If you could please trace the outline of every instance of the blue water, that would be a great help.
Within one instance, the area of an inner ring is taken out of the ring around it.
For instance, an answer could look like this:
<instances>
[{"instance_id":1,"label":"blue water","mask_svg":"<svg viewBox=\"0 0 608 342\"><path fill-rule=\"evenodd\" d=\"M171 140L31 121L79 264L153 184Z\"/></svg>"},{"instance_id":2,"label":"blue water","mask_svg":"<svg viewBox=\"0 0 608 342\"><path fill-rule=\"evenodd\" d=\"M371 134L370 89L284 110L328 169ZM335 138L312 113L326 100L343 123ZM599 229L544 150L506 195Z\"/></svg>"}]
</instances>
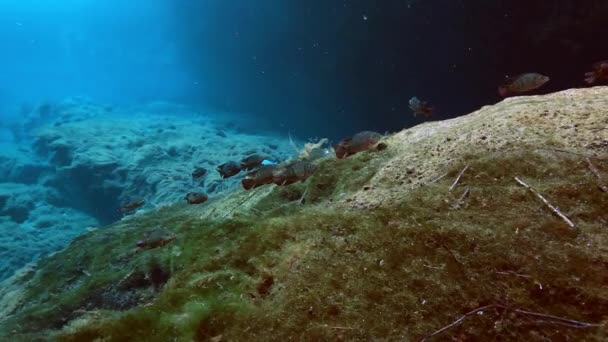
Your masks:
<instances>
[{"instance_id":1,"label":"blue water","mask_svg":"<svg viewBox=\"0 0 608 342\"><path fill-rule=\"evenodd\" d=\"M536 0L525 2L458 0L315 1L245 0L3 0L0 4L0 280L9 276L18 268L64 246L76 235L122 219L120 204L145 197L146 203L136 214L181 201L185 193L196 190L218 197L240 186L237 179L220 181L215 166L254 153L264 154L270 162L279 162L294 156L305 141L326 138L333 142L362 130L393 132L422 122L455 117L500 100L496 90L505 75L532 71L550 75L552 80L535 94L584 86L583 75L592 63L608 58L608 45L601 42L608 34L608 3ZM413 117L407 102L415 95L436 108L432 118ZM200 181L190 176L195 168L205 168L209 174ZM295 137L295 149L287 136Z\"/></svg>"}]
</instances>

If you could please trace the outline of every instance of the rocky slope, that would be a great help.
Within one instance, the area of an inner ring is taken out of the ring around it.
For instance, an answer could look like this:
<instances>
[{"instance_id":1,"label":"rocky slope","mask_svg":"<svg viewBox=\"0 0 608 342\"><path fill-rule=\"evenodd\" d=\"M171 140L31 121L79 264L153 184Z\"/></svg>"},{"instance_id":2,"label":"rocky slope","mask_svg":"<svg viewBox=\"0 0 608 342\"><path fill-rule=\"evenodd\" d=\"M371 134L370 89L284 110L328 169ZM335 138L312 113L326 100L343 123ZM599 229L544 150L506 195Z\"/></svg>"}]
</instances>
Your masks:
<instances>
[{"instance_id":1,"label":"rocky slope","mask_svg":"<svg viewBox=\"0 0 608 342\"><path fill-rule=\"evenodd\" d=\"M247 192L242 189L199 206L175 205L155 210L85 234L63 250L3 282L0 303L0 332L13 339L102 340L198 341L270 340L443 340L605 340L608 293L606 289L608 193L603 190L608 174L608 88L596 87L540 96L511 98L454 120L427 123L384 138L388 149L366 151L343 160L320 159L317 172L307 181L284 187L266 186ZM136 242L154 239L155 249L137 249ZM528 189L516 181L515 177L532 188Z\"/></svg>"}]
</instances>

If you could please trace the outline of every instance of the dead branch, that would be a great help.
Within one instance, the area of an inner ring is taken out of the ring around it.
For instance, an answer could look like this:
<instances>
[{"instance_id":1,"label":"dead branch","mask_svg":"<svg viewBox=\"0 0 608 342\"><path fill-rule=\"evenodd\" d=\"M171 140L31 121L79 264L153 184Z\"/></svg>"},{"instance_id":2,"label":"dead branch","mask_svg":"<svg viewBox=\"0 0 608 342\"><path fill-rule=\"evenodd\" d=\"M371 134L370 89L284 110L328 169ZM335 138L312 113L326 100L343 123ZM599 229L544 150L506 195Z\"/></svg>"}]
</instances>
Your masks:
<instances>
[{"instance_id":1,"label":"dead branch","mask_svg":"<svg viewBox=\"0 0 608 342\"><path fill-rule=\"evenodd\" d=\"M341 330L355 330L355 328L343 326L330 326L326 324L322 325L327 328Z\"/></svg>"},{"instance_id":2,"label":"dead branch","mask_svg":"<svg viewBox=\"0 0 608 342\"><path fill-rule=\"evenodd\" d=\"M242 201L240 202L225 215L224 216L223 218L225 218L231 214L235 210L240 206L242 205L250 199L257 193L256 189L251 191L252 193Z\"/></svg>"},{"instance_id":3,"label":"dead branch","mask_svg":"<svg viewBox=\"0 0 608 342\"><path fill-rule=\"evenodd\" d=\"M570 227L574 229L576 228L575 224L562 213L558 208L554 206L550 203L535 189L517 177L513 177L519 184L523 186L529 190L534 194L546 205L557 215L565 221Z\"/></svg>"},{"instance_id":4,"label":"dead branch","mask_svg":"<svg viewBox=\"0 0 608 342\"><path fill-rule=\"evenodd\" d=\"M465 279L469 279L466 271L463 265L456 257L452 251L437 234L435 237L439 243L449 254L458 267L460 271Z\"/></svg>"},{"instance_id":5,"label":"dead branch","mask_svg":"<svg viewBox=\"0 0 608 342\"><path fill-rule=\"evenodd\" d=\"M306 196L309 189L309 187L307 187L301 197L298 201L298 203L303 204L305 200L305 196Z\"/></svg>"},{"instance_id":6,"label":"dead branch","mask_svg":"<svg viewBox=\"0 0 608 342\"><path fill-rule=\"evenodd\" d=\"M608 192L608 187L603 181L601 175L599 171L595 165L593 165L589 157L587 157L586 160L588 164L589 168L594 175L598 178L599 183L598 185L601 190L605 192Z\"/></svg>"},{"instance_id":7,"label":"dead branch","mask_svg":"<svg viewBox=\"0 0 608 342\"><path fill-rule=\"evenodd\" d=\"M463 315L451 323L445 326L422 339L423 342L459 324L467 318L484 310L495 308L498 308L514 312L515 313L526 316L539 317L545 320L538 321L535 323L551 324L574 328L587 328L600 326L602 324L590 323L584 322L547 314L546 314L519 309L499 304L491 304L473 310Z\"/></svg>"},{"instance_id":8,"label":"dead branch","mask_svg":"<svg viewBox=\"0 0 608 342\"><path fill-rule=\"evenodd\" d=\"M467 197L469 196L470 192L470 188L468 185L465 190L461 196L459 198L452 206L453 209L459 209L464 202Z\"/></svg>"},{"instance_id":9,"label":"dead branch","mask_svg":"<svg viewBox=\"0 0 608 342\"><path fill-rule=\"evenodd\" d=\"M449 190L451 191L455 188L463 174L467 169L469 166L469 164L466 164L465 166L460 172L455 180L451 186Z\"/></svg>"},{"instance_id":10,"label":"dead branch","mask_svg":"<svg viewBox=\"0 0 608 342\"><path fill-rule=\"evenodd\" d=\"M436 178L431 181L430 182L430 183L434 183L442 179L446 176L447 176L448 173L445 173Z\"/></svg>"},{"instance_id":11,"label":"dead branch","mask_svg":"<svg viewBox=\"0 0 608 342\"><path fill-rule=\"evenodd\" d=\"M516 273L512 271L503 272L499 271L495 271L496 274L507 275L512 275L518 277L527 278L531 278L531 276L522 274Z\"/></svg>"}]
</instances>

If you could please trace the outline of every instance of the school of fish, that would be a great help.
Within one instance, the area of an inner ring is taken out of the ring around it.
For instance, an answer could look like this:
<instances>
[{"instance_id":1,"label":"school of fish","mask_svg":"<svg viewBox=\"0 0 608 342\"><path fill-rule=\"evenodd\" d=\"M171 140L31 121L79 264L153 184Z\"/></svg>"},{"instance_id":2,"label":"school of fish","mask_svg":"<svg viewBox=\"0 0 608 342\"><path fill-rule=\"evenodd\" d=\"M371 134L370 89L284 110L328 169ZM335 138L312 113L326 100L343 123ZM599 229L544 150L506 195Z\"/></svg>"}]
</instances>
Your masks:
<instances>
[{"instance_id":1,"label":"school of fish","mask_svg":"<svg viewBox=\"0 0 608 342\"><path fill-rule=\"evenodd\" d=\"M284 186L305 181L317 171L318 165L314 162L317 158L306 160L297 159L281 163L270 161L268 157L257 154L252 154L238 161L228 161L220 165L216 169L222 180L236 176L242 172L247 171L241 182L243 189L248 190L271 184L278 186ZM383 136L377 132L369 131L362 131L340 141L332 146L337 159L342 159L370 149L383 150L387 145L381 142ZM550 81L550 77L537 72L528 72L511 77L507 76L502 84L498 86L498 95L506 97L528 93L540 88ZM142 240L137 241L137 247L144 249L161 247L175 240L175 234L163 228L158 227L147 233ZM604 83L608 83L608 60L604 60L591 65L591 71L584 73L584 81L590 85ZM409 100L408 105L414 116L423 116L427 118L433 115L435 111L435 106L414 96ZM137 199L125 203L120 206L119 211L125 215L135 212L147 202L143 199ZM193 191L186 194L184 198L188 204L196 205L204 203L209 199L208 195L200 192ZM195 167L191 174L193 181L200 182L208 175L207 170L201 167Z\"/></svg>"}]
</instances>

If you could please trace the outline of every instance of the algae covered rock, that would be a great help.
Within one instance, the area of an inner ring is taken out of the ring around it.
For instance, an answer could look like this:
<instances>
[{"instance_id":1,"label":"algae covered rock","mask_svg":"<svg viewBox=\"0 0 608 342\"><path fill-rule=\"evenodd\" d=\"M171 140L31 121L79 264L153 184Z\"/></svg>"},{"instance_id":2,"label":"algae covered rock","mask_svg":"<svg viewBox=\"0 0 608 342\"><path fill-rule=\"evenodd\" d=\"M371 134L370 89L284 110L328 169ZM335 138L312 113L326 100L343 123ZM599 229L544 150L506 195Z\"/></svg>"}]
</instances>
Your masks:
<instances>
[{"instance_id":1,"label":"algae covered rock","mask_svg":"<svg viewBox=\"0 0 608 342\"><path fill-rule=\"evenodd\" d=\"M386 138L386 150L361 152L346 159L321 159L315 172L305 181L283 186L236 190L229 196L198 206L174 205L140 215L81 236L66 249L46 259L20 279L10 279L10 289L21 288L0 301L8 316L0 319L0 335L33 339L51 336L64 341L93 340L172 340L205 341L214 339L258 341L283 340L347 341L448 339L471 340L604 340L608 297L606 287L608 196L601 186L608 174L607 132L608 88L592 88L532 97L513 98L454 120L422 124ZM120 258L143 236L158 248ZM98 298L109 298L113 306Z\"/></svg>"}]
</instances>

